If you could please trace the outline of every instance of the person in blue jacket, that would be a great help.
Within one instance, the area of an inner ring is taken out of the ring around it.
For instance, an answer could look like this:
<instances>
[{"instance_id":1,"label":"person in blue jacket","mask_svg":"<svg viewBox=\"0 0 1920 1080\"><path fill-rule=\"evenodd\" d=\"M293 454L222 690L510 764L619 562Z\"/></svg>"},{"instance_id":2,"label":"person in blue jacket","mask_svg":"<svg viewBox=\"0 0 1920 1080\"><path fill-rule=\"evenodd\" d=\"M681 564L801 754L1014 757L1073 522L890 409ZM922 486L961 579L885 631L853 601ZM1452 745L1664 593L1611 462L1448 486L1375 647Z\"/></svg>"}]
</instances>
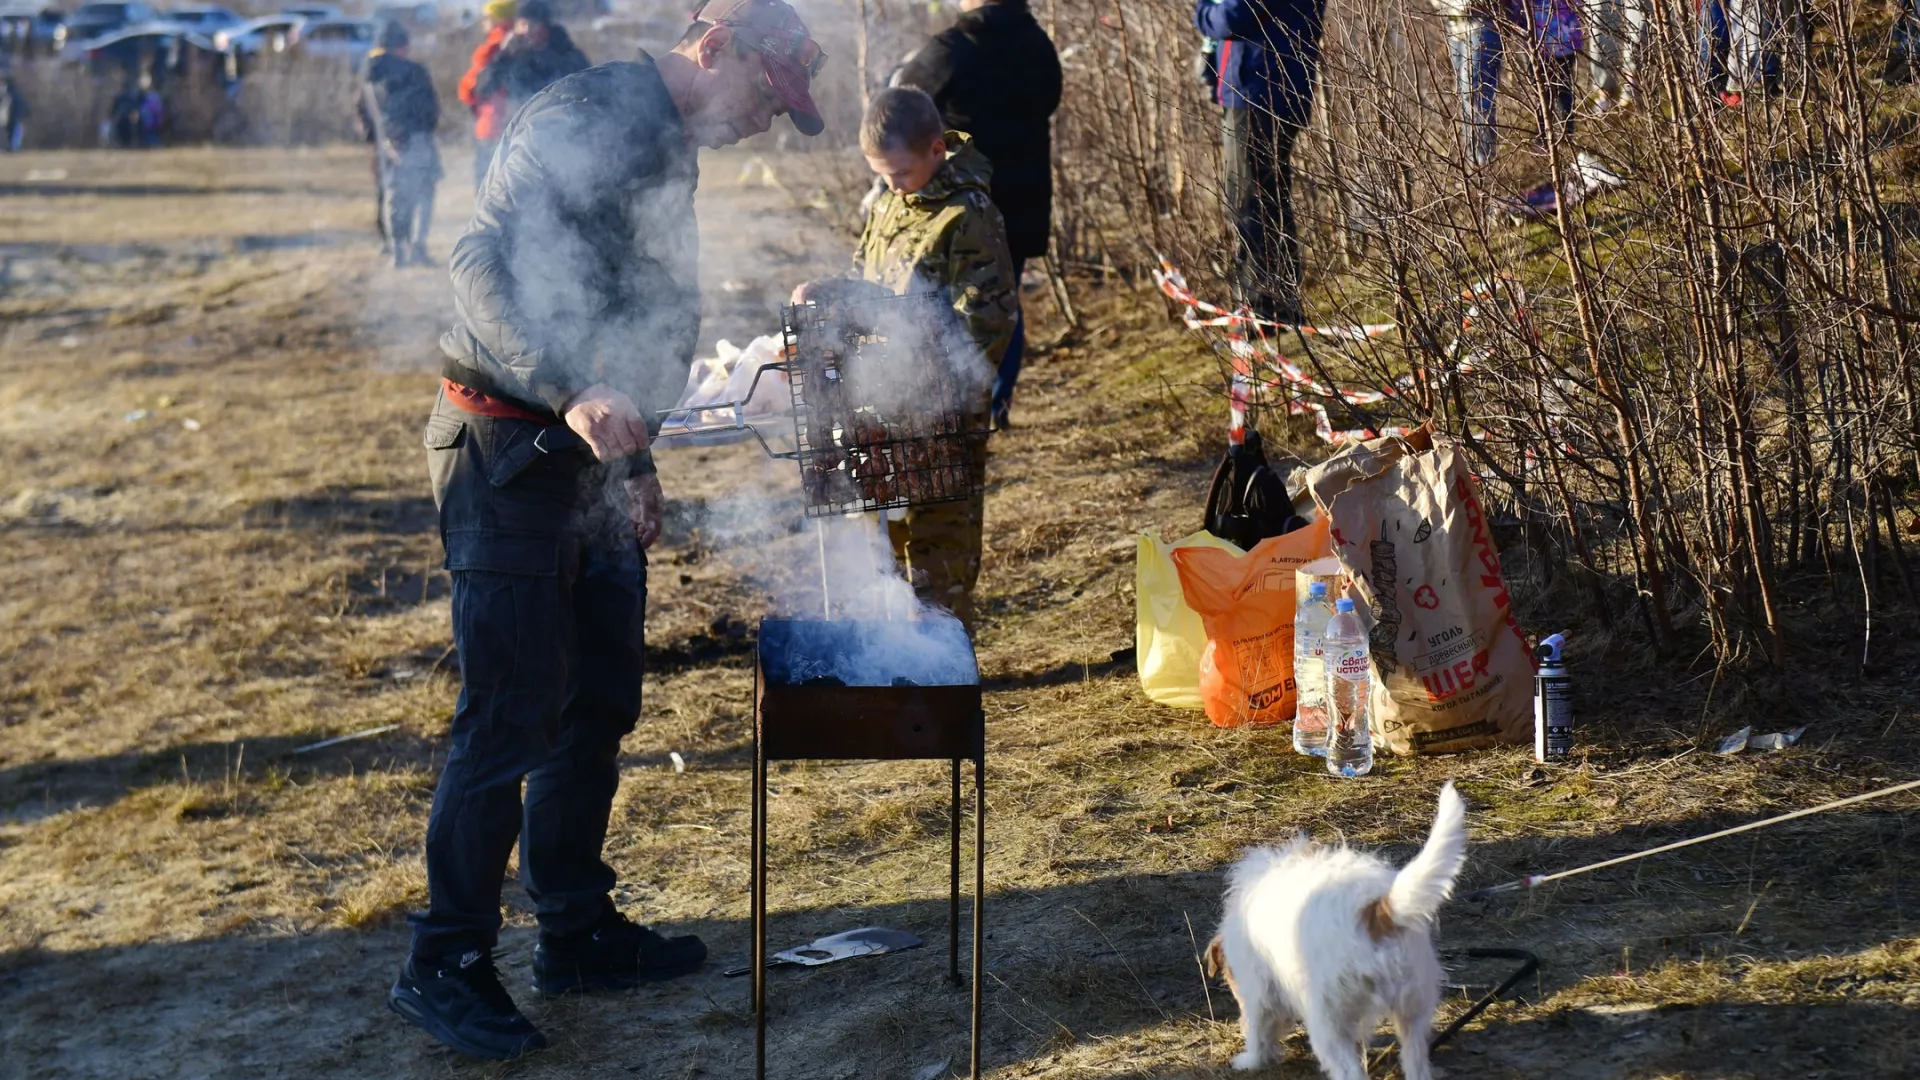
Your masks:
<instances>
[{"instance_id":1,"label":"person in blue jacket","mask_svg":"<svg viewBox=\"0 0 1920 1080\"><path fill-rule=\"evenodd\" d=\"M1310 122L1325 0L1196 0L1193 23L1204 36L1219 41L1215 98L1223 108L1224 190L1238 236L1231 272L1236 301L1261 317L1289 325L1300 322L1301 260L1291 195L1293 143Z\"/></svg>"}]
</instances>

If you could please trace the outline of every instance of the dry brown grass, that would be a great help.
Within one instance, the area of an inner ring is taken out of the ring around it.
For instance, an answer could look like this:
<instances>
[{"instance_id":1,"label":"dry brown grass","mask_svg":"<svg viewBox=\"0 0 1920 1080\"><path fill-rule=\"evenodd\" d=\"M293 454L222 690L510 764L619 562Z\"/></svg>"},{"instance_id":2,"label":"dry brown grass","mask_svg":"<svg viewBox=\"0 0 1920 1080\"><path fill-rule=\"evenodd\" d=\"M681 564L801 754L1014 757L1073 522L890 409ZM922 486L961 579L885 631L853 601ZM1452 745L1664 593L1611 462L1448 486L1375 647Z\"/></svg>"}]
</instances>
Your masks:
<instances>
[{"instance_id":1,"label":"dry brown grass","mask_svg":"<svg viewBox=\"0 0 1920 1080\"><path fill-rule=\"evenodd\" d=\"M301 154L30 155L6 169L61 167L106 184L135 161L153 195L0 193L10 265L0 315L0 919L0 1077L128 1076L131 1061L189 1076L743 1076L751 1063L745 984L712 974L611 999L543 1002L522 991L534 928L523 894L509 883L505 969L555 1049L511 1068L452 1061L379 1007L406 938L397 916L421 900L420 843L456 686L447 671L446 593L416 441L447 292L439 275L375 270L365 230L364 161L349 149ZM1231 1000L1201 984L1193 954L1215 918L1221 864L1249 845L1302 829L1404 854L1421 838L1440 780L1454 778L1473 804L1472 885L1561 868L1870 787L1915 768L1903 686L1834 680L1831 709L1793 752L1726 760L1694 747L1739 723L1787 727L1773 686L1725 686L1582 629L1583 749L1573 764L1542 771L1521 751L1381 764L1373 779L1336 784L1290 753L1280 731L1225 731L1143 702L1131 677L1133 532L1190 532L1218 440L1212 361L1142 294L1088 294L1085 334L1039 352L1024 379L1016 430L995 444L980 654L989 680L988 1061L999 1077L1220 1078L1235 1042ZM1912 1076L1916 873L1907 801L1758 834L1447 915L1442 946L1511 945L1543 956L1540 985L1483 1018L1440 1061L1455 1077ZM718 527L740 478L778 490L790 478L742 448L663 453L676 518L653 562L646 715L628 747L608 847L623 903L649 920L703 934L728 965L745 954L749 642L741 633L768 605L764 581L811 542L778 523ZM965 997L944 986L945 773L940 765L811 764L778 769L772 806L774 937L782 944L869 922L921 932L926 950L773 979L778 1076L899 1078L964 1054ZM703 214L709 279L748 281L747 297L711 288L708 338L755 333L790 280L840 263L840 245L774 188L735 188L736 160L709 157ZM1521 600L1529 628L1560 627L1559 583ZM308 755L291 752L309 741L393 722L397 732ZM446 184L435 251L445 253L461 220L464 192ZM1030 297L1038 343L1058 336L1044 297ZM1499 971L1462 963L1455 974L1478 993ZM1273 1076L1315 1075L1299 1053ZM1312 452L1298 428L1276 441ZM795 193L812 182L780 165Z\"/></svg>"}]
</instances>

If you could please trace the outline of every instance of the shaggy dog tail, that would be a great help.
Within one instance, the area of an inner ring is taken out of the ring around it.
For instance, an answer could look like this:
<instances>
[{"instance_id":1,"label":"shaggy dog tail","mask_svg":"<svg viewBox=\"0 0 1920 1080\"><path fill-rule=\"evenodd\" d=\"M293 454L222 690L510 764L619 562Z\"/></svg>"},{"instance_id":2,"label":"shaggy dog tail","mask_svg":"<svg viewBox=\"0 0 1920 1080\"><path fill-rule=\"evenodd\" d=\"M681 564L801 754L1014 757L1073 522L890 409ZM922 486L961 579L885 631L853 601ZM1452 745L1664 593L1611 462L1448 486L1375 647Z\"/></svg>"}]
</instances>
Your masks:
<instances>
[{"instance_id":1,"label":"shaggy dog tail","mask_svg":"<svg viewBox=\"0 0 1920 1080\"><path fill-rule=\"evenodd\" d=\"M1396 925L1407 926L1431 920L1451 893L1454 882L1463 865L1466 851L1466 828L1464 803L1450 782L1443 787L1431 833L1422 849L1396 876L1386 899L1387 912L1381 912Z\"/></svg>"}]
</instances>

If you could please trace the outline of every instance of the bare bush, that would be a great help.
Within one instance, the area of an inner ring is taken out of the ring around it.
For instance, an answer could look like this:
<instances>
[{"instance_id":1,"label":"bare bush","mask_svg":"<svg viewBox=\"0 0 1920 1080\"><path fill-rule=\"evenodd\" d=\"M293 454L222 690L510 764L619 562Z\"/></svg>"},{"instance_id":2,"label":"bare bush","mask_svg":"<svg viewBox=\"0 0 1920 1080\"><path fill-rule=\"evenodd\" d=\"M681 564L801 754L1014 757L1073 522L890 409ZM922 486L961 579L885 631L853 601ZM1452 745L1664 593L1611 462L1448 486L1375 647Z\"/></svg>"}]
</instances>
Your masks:
<instances>
[{"instance_id":1,"label":"bare bush","mask_svg":"<svg viewBox=\"0 0 1920 1080\"><path fill-rule=\"evenodd\" d=\"M1786 14L1769 43L1783 61L1776 93L1752 84L1737 107L1725 106L1700 73L1695 5L1653 2L1639 62L1639 104L1597 118L1583 109L1571 137L1549 123L1551 72L1509 26L1498 106L1501 156L1480 167L1467 154L1441 19L1411 0L1334 0L1327 8L1315 122L1294 153L1310 318L1327 323L1395 321L1397 333L1346 347L1291 333L1266 339L1322 381L1394 391L1383 403L1356 406L1276 379L1264 402L1282 415L1291 399L1327 408L1337 430L1431 423L1464 442L1509 510L1507 520L1568 570L1555 585L1605 625L1636 629L1663 646L1697 633L1719 661L1785 662L1794 608L1817 591L1845 601L1862 665L1887 589L1912 602L1915 566L1902 536L1916 530L1920 431L1915 369L1920 312L1910 279L1920 255L1912 139L1920 118L1915 91L1879 85L1886 23L1849 0L1815 0ZM1058 0L1035 9L1067 59L1069 87L1058 129L1059 251L1068 262L1117 266L1139 281L1162 253L1186 269L1201 294L1224 302L1228 236L1218 193L1217 114L1190 71L1199 42L1185 7L1116 0ZM1516 197L1553 176L1563 197L1528 212ZM1581 200L1598 168L1626 181Z\"/></svg>"}]
</instances>

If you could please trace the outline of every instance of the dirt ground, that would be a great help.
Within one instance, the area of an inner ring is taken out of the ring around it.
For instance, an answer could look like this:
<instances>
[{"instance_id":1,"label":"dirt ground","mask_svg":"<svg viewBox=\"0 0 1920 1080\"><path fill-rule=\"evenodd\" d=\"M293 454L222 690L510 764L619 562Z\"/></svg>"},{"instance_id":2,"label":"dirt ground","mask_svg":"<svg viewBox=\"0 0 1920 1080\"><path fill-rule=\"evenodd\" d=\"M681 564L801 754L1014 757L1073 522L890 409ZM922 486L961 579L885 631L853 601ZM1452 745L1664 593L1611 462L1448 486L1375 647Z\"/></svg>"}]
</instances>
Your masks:
<instances>
[{"instance_id":1,"label":"dirt ground","mask_svg":"<svg viewBox=\"0 0 1920 1080\"><path fill-rule=\"evenodd\" d=\"M719 974L745 957L751 637L776 572L810 550L795 520L759 509L798 490L784 467L740 446L662 452L673 522L652 559L646 713L627 745L609 852L625 906L644 920L707 938L716 959L699 976L614 998L541 1001L525 986L535 932L523 893L510 881L502 968L553 1049L509 1066L459 1060L383 1010L383 994L407 946L402 914L424 898L420 841L454 696L444 575L419 440L451 300L442 271L384 269L373 257L366 159L343 149L0 156L0 896L0 1078L743 1076L752 1070L748 984ZM1232 999L1200 978L1194 954L1216 920L1221 868L1245 846L1305 829L1405 856L1420 841L1440 781L1453 778L1470 800L1474 847L1465 887L1563 869L1916 775L1912 664L1894 664L1811 712L1765 681L1714 685L1710 675L1600 639L1581 654L1582 753L1569 767L1536 768L1523 750L1380 764L1373 778L1336 783L1291 753L1283 731L1224 731L1142 700L1131 667L1134 535L1191 532L1217 444L1212 361L1150 295L1078 283L1087 325L1067 339L1044 293L1027 296L1036 345L1011 433L995 439L979 651L989 690L987 1066L996 1078L1221 1078L1237 1045ZM1541 972L1437 1055L1447 1077L1907 1077L1920 1075L1920 863L1912 799L1897 799L1567 881L1524 898L1451 905L1441 931L1453 981L1446 1017L1502 977L1504 964L1463 958L1472 946L1534 951ZM775 946L870 923L920 932L927 949L771 978L773 1076L922 1079L964 1073L966 994L944 985L946 817L942 766L801 765L776 771L772 812ZM708 342L774 330L773 306L796 279L839 267L846 241L827 226L804 162L708 155L701 195ZM1762 732L1813 723L1802 746L1773 755L1714 756L1711 739L1746 722ZM466 162L450 155L432 249L447 254L467 213ZM1528 630L1560 629L1552 589L1520 599ZM1297 1035L1278 1077L1317 1076ZM312 741L385 725L390 733L307 753Z\"/></svg>"}]
</instances>

